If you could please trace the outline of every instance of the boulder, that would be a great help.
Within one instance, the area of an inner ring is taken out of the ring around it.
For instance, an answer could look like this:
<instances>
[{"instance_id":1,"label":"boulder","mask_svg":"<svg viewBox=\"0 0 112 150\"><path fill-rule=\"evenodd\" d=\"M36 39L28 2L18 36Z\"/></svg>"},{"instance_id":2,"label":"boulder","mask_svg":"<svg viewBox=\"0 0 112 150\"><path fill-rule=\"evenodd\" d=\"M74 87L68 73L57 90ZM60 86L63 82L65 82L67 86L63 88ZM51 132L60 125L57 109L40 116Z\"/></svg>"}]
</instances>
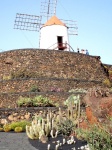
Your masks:
<instances>
[{"instance_id":1,"label":"boulder","mask_svg":"<svg viewBox=\"0 0 112 150\"><path fill-rule=\"evenodd\" d=\"M88 118L92 118L91 117L95 119L93 119L96 123L96 119L98 122L98 120L102 121L101 120L105 121L104 120L106 121L108 116L111 117L112 117L112 94L108 93L108 97L106 94L106 90L104 89L102 89L98 91L97 88L96 88L89 90L85 96L84 95L83 101L87 107L86 110L86 114Z\"/></svg>"}]
</instances>

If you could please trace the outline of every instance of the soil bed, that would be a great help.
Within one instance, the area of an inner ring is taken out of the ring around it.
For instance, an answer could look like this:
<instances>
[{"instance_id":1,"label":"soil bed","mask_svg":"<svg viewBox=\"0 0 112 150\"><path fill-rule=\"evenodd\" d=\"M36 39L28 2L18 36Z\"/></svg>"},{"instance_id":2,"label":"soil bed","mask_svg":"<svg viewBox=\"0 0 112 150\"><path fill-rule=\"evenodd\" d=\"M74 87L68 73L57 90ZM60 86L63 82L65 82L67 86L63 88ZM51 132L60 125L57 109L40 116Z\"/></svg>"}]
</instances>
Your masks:
<instances>
[{"instance_id":1,"label":"soil bed","mask_svg":"<svg viewBox=\"0 0 112 150\"><path fill-rule=\"evenodd\" d=\"M57 141L60 141L60 143L63 143L63 136L59 135L57 138L53 138L49 137L49 139L47 143L43 143L38 140L33 140L29 139L29 141L31 145L39 150L47 150L47 147L49 143L51 145L50 150L55 150L55 146L57 145ZM72 150L75 146L76 150L82 146L87 145L87 142L85 141L78 140L75 136L74 139L76 142L75 144L67 144L67 143L61 146L60 146L58 150ZM71 139L69 138L67 139L65 140L67 140Z\"/></svg>"}]
</instances>

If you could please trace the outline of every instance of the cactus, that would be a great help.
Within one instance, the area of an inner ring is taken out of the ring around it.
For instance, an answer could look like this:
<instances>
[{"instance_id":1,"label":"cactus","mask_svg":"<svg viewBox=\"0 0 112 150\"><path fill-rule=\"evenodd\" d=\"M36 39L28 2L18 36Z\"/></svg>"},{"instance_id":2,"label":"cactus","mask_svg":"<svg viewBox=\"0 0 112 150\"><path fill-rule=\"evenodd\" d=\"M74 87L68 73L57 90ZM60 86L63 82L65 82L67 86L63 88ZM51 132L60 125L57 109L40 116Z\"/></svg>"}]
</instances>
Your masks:
<instances>
[{"instance_id":1,"label":"cactus","mask_svg":"<svg viewBox=\"0 0 112 150\"><path fill-rule=\"evenodd\" d=\"M76 97L73 93L72 95L70 95L66 101L63 103L68 106L70 105L73 105L78 103L80 97L79 96L78 94Z\"/></svg>"},{"instance_id":2,"label":"cactus","mask_svg":"<svg viewBox=\"0 0 112 150\"><path fill-rule=\"evenodd\" d=\"M46 136L46 137L49 136L52 130L56 132L55 133L53 132L52 132L54 137L58 136L57 135L57 134L56 130L53 116L51 112L51 111L48 110L47 118L45 119L42 118L42 120L37 120L37 116L35 114L34 120L32 122L31 126L26 126L26 132L27 136L31 139L40 139L41 141L41 137Z\"/></svg>"},{"instance_id":3,"label":"cactus","mask_svg":"<svg viewBox=\"0 0 112 150\"><path fill-rule=\"evenodd\" d=\"M81 111L79 110L80 106L79 108L80 99L80 96L79 95L75 96L73 93L72 95L70 95L66 101L65 100L64 104L67 105L68 109L68 118L72 120L74 117L75 115L76 117L77 112ZM75 107L75 111L74 109Z\"/></svg>"},{"instance_id":4,"label":"cactus","mask_svg":"<svg viewBox=\"0 0 112 150\"><path fill-rule=\"evenodd\" d=\"M68 117L67 118L72 121L73 121L76 126L77 124L79 128L79 124L80 112L81 114L80 109L80 97L78 94L77 96L73 94L69 96L67 100L66 100L64 104L66 104L68 108L67 110L68 114Z\"/></svg>"},{"instance_id":5,"label":"cactus","mask_svg":"<svg viewBox=\"0 0 112 150\"><path fill-rule=\"evenodd\" d=\"M82 88L75 88L77 89L72 89L68 91L71 93L87 93L87 90L86 90Z\"/></svg>"},{"instance_id":6,"label":"cactus","mask_svg":"<svg viewBox=\"0 0 112 150\"><path fill-rule=\"evenodd\" d=\"M18 133L23 131L22 128L23 127L17 127L13 130L16 132L18 132Z\"/></svg>"},{"instance_id":7,"label":"cactus","mask_svg":"<svg viewBox=\"0 0 112 150\"><path fill-rule=\"evenodd\" d=\"M72 121L68 119L62 122L60 123L62 124L58 124L58 129L60 134L61 133L66 136L69 136L74 130L75 125L74 125L73 121Z\"/></svg>"},{"instance_id":8,"label":"cactus","mask_svg":"<svg viewBox=\"0 0 112 150\"><path fill-rule=\"evenodd\" d=\"M11 126L8 124L7 124L3 126L4 131L7 132L11 131Z\"/></svg>"},{"instance_id":9,"label":"cactus","mask_svg":"<svg viewBox=\"0 0 112 150\"><path fill-rule=\"evenodd\" d=\"M31 139L38 139L39 137L39 133L35 135L34 131L33 130L32 126L27 126L26 124L26 132L27 136Z\"/></svg>"},{"instance_id":10,"label":"cactus","mask_svg":"<svg viewBox=\"0 0 112 150\"><path fill-rule=\"evenodd\" d=\"M59 145L58 143L55 147L55 150L58 150L59 146Z\"/></svg>"},{"instance_id":11,"label":"cactus","mask_svg":"<svg viewBox=\"0 0 112 150\"><path fill-rule=\"evenodd\" d=\"M47 150L50 150L51 145L49 144L48 143Z\"/></svg>"},{"instance_id":12,"label":"cactus","mask_svg":"<svg viewBox=\"0 0 112 150\"><path fill-rule=\"evenodd\" d=\"M59 123L61 123L62 119L62 111L60 107L59 108Z\"/></svg>"}]
</instances>

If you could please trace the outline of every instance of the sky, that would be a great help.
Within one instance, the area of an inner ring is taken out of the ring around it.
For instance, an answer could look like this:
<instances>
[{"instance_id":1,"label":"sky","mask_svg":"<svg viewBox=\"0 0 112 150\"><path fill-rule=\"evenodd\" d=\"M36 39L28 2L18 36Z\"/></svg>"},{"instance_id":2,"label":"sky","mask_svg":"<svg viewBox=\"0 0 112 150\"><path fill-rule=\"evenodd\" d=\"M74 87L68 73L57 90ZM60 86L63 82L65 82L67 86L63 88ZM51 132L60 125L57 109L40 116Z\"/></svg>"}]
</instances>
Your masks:
<instances>
[{"instance_id":1,"label":"sky","mask_svg":"<svg viewBox=\"0 0 112 150\"><path fill-rule=\"evenodd\" d=\"M112 0L57 0L56 15L59 18L67 20L72 20L77 21L78 31L78 35L73 35L69 36L70 45L75 50L73 51L77 51L77 46L80 50L82 49L86 49L88 50L90 55L99 56L101 57L101 61L105 64L112 64ZM16 49L27 48L39 48L39 32L29 31L18 30L14 29L14 23L16 15L16 13L21 13L26 14L35 15L39 16L41 11L41 2L47 1L45 0L1 0L0 3L0 52L4 51Z\"/></svg>"}]
</instances>

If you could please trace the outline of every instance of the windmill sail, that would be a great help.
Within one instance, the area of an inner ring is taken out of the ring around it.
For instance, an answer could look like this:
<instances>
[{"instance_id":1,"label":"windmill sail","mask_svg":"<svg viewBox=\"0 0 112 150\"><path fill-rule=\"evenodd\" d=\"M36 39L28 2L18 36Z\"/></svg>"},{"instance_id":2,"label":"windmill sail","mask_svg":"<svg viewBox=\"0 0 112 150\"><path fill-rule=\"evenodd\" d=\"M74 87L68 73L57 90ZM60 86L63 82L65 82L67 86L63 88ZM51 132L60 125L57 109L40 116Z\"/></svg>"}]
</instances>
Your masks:
<instances>
[{"instance_id":1,"label":"windmill sail","mask_svg":"<svg viewBox=\"0 0 112 150\"><path fill-rule=\"evenodd\" d=\"M53 16L56 14L56 10L57 0L42 0L41 3L41 9L40 16L25 14L17 13L16 16L14 27L14 29L26 30L31 31L38 31L39 33L40 29L44 23L42 22L45 22L45 19L43 21L43 18L45 18L48 20ZM65 23L68 28L68 34L71 35L78 35L78 31L77 22L72 20L66 20L60 19L61 20Z\"/></svg>"},{"instance_id":2,"label":"windmill sail","mask_svg":"<svg viewBox=\"0 0 112 150\"><path fill-rule=\"evenodd\" d=\"M31 31L36 31L40 32L40 34L39 47L43 49L43 48L45 49L49 47L51 50L52 48L52 44L54 47L55 43L57 46L55 46L57 50L70 50L70 46L68 43L69 43L68 37L70 37L67 35L78 35L78 31L77 22L72 20L68 20L58 19L65 25L63 26L62 24L58 26L55 26L56 23L53 22L53 27L50 25L48 25L48 21L53 17L56 16L56 12L57 0L41 0L41 9L40 16L25 14L17 13L16 16L14 25L14 29L26 30ZM46 37L46 35L49 35L50 33L50 38ZM47 26L45 26L45 22L47 22ZM41 27L45 27L46 28L41 28ZM57 35L57 31L59 31L58 33ZM58 38L53 38L56 37ZM68 47L67 44L69 45ZM50 23L51 24L51 20ZM48 27L50 26L50 28ZM48 40L49 38L49 42ZM53 30L53 33L52 31ZM60 32L61 31L63 32Z\"/></svg>"},{"instance_id":3,"label":"windmill sail","mask_svg":"<svg viewBox=\"0 0 112 150\"><path fill-rule=\"evenodd\" d=\"M40 11L41 16L47 17L47 20L52 17L52 16L56 14L56 10L57 0L43 0L41 3L41 13Z\"/></svg>"},{"instance_id":4,"label":"windmill sail","mask_svg":"<svg viewBox=\"0 0 112 150\"><path fill-rule=\"evenodd\" d=\"M68 29L68 34L71 35L78 35L78 32L77 21L70 20L66 20L60 19L63 23L65 23Z\"/></svg>"},{"instance_id":5,"label":"windmill sail","mask_svg":"<svg viewBox=\"0 0 112 150\"><path fill-rule=\"evenodd\" d=\"M14 27L14 29L26 30L31 31L39 31L40 30L41 22L42 17L40 16L33 15L23 14L17 13L16 16Z\"/></svg>"}]
</instances>

